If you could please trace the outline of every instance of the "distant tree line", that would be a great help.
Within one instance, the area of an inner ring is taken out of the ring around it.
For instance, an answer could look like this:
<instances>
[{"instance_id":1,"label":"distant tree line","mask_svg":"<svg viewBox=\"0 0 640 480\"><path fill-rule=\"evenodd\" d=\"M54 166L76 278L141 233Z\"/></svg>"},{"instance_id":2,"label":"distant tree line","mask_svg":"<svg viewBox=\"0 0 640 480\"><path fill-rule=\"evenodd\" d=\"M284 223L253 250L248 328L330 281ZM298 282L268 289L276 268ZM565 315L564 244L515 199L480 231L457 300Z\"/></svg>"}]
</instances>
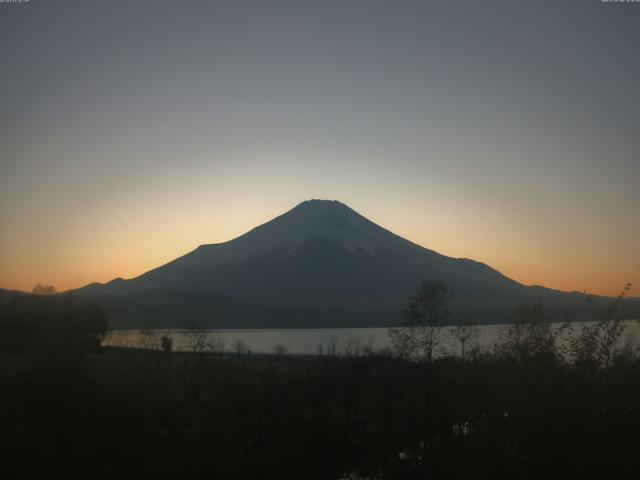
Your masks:
<instances>
[{"instance_id":1,"label":"distant tree line","mask_svg":"<svg viewBox=\"0 0 640 480\"><path fill-rule=\"evenodd\" d=\"M107 330L107 323L104 311L94 302L81 302L71 296L17 294L12 296L6 304L0 306L0 349L4 351L23 351L62 348L70 348L91 350L99 347Z\"/></svg>"},{"instance_id":2,"label":"distant tree line","mask_svg":"<svg viewBox=\"0 0 640 480\"><path fill-rule=\"evenodd\" d=\"M33 294L42 295L54 295L58 292L57 291L55 287L51 285L42 284L38 282L33 288L32 291Z\"/></svg>"}]
</instances>

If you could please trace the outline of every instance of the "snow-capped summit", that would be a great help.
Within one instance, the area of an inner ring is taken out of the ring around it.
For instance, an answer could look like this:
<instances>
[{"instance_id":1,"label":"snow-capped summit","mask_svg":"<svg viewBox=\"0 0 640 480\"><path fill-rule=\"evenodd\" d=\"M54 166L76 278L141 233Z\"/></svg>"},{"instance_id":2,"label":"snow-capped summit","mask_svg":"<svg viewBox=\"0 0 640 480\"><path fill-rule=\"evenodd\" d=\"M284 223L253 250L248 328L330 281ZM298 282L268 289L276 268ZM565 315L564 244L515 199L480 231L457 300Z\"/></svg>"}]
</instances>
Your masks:
<instances>
[{"instance_id":1,"label":"snow-capped summit","mask_svg":"<svg viewBox=\"0 0 640 480\"><path fill-rule=\"evenodd\" d=\"M173 264L183 266L210 265L224 262L241 260L249 257L272 253L281 258L296 252L310 241L322 240L331 242L351 253L373 255L389 247L402 239L370 221L342 203L335 200L321 200L313 199L301 203L289 211L233 240L224 243L202 245L192 252L176 260Z\"/></svg>"}]
</instances>

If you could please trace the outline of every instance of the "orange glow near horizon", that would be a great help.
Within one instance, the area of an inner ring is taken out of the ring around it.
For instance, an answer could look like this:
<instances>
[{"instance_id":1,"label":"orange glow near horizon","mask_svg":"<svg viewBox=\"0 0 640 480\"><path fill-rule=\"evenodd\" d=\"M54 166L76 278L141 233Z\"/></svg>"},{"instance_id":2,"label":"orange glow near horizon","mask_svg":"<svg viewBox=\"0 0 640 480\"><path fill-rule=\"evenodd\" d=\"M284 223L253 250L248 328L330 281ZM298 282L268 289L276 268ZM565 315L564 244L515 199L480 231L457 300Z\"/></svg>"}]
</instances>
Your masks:
<instances>
[{"instance_id":1,"label":"orange glow near horizon","mask_svg":"<svg viewBox=\"0 0 640 480\"><path fill-rule=\"evenodd\" d=\"M144 215L145 220L129 218L119 231L111 231L112 225L90 224L87 229L70 228L45 251L30 243L14 244L12 257L3 258L2 288L30 291L37 282L54 285L58 291L77 288L93 282L104 283L117 277L132 278L185 254L204 243L218 243L230 240L286 211L288 207L270 210L266 205L259 210L241 204L235 209L220 209L209 216L196 217L173 215ZM525 242L531 232L513 230L507 234L496 225L481 232L471 217L457 223L448 222L444 214L430 216L430 222L425 222L425 217L412 218L410 213L400 216L381 211L378 215L355 208L376 223L418 244L448 256L469 258L485 263L518 282L528 285L540 285L564 291L586 291L597 294L616 296L627 282L640 281L635 265L640 265L639 255L616 258L603 246L583 244L572 248L575 238L569 235L551 242Z\"/></svg>"}]
</instances>

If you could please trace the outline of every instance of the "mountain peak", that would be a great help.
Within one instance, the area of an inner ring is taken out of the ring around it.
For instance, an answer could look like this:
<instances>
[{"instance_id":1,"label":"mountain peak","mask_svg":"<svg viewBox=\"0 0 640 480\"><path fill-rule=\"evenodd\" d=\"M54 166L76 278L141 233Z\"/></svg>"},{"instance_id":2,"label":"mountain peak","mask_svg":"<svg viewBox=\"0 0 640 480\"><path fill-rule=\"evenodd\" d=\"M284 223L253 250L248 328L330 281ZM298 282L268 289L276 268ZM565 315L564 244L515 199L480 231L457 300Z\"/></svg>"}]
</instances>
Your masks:
<instances>
[{"instance_id":1,"label":"mountain peak","mask_svg":"<svg viewBox=\"0 0 640 480\"><path fill-rule=\"evenodd\" d=\"M334 200L311 199L302 202L293 208L269 222L256 228L255 230L269 224L287 221L298 223L302 222L307 227L313 229L319 222L328 221L335 221L339 218L349 219L352 221L364 220L372 225L367 219L340 201Z\"/></svg>"},{"instance_id":2,"label":"mountain peak","mask_svg":"<svg viewBox=\"0 0 640 480\"><path fill-rule=\"evenodd\" d=\"M370 221L346 205L336 200L309 199L303 202L272 220L253 229L243 235L226 243L203 245L175 262L181 265L202 265L239 260L253 256L277 252L278 257L284 257L297 251L310 241L328 241L354 254L363 254L374 255L391 243L400 240L397 236Z\"/></svg>"},{"instance_id":3,"label":"mountain peak","mask_svg":"<svg viewBox=\"0 0 640 480\"><path fill-rule=\"evenodd\" d=\"M251 231L248 235L255 233L263 233L270 237L278 237L280 241L291 242L294 250L302 245L310 239L327 239L341 246L352 253L363 253L374 254L385 244L398 238L392 233L375 224L340 201L330 200L311 199L303 202L287 212L271 221Z\"/></svg>"},{"instance_id":4,"label":"mountain peak","mask_svg":"<svg viewBox=\"0 0 640 480\"><path fill-rule=\"evenodd\" d=\"M315 199L310 199L302 202L297 205L287 213L300 210L305 211L315 210L316 211L343 211L341 212L350 211L356 213L345 204L337 200Z\"/></svg>"},{"instance_id":5,"label":"mountain peak","mask_svg":"<svg viewBox=\"0 0 640 480\"><path fill-rule=\"evenodd\" d=\"M302 206L339 206L346 207L346 205L341 202L337 200L320 199L312 198L313 199L306 200L302 202L295 207L294 208Z\"/></svg>"},{"instance_id":6,"label":"mountain peak","mask_svg":"<svg viewBox=\"0 0 640 480\"><path fill-rule=\"evenodd\" d=\"M307 205L325 205L338 204L343 205L342 203L337 200L333 200L323 199L311 198L313 199L306 200L301 202L298 206Z\"/></svg>"}]
</instances>

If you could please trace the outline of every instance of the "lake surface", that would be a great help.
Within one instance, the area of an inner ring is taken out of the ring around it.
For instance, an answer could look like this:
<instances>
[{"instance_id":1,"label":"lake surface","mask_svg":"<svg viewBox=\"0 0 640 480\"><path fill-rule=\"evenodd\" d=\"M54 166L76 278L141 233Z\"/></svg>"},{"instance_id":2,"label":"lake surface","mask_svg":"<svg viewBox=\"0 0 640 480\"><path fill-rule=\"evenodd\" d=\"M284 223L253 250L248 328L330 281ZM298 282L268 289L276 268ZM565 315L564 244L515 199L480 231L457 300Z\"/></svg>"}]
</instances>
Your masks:
<instances>
[{"instance_id":1,"label":"lake surface","mask_svg":"<svg viewBox=\"0 0 640 480\"><path fill-rule=\"evenodd\" d=\"M272 353L278 351L294 354L309 355L330 353L343 354L347 351L368 348L378 351L390 347L388 328L345 328L343 329L223 329L202 331L202 335L211 350L219 349L222 345L225 352L248 351L255 353ZM161 336L168 336L173 340L173 351L188 351L192 350L190 331L173 329L148 331L132 330L117 330L109 332L102 345L141 348L159 348ZM477 343L482 351L488 349L505 338L509 325L477 326ZM453 334L454 327L442 327L440 334L436 355L458 355L460 351L460 344ZM640 338L640 322L636 320L629 320L624 323L626 327L621 338L621 344L629 344L638 345ZM574 324L579 328L582 324L578 322Z\"/></svg>"}]
</instances>

